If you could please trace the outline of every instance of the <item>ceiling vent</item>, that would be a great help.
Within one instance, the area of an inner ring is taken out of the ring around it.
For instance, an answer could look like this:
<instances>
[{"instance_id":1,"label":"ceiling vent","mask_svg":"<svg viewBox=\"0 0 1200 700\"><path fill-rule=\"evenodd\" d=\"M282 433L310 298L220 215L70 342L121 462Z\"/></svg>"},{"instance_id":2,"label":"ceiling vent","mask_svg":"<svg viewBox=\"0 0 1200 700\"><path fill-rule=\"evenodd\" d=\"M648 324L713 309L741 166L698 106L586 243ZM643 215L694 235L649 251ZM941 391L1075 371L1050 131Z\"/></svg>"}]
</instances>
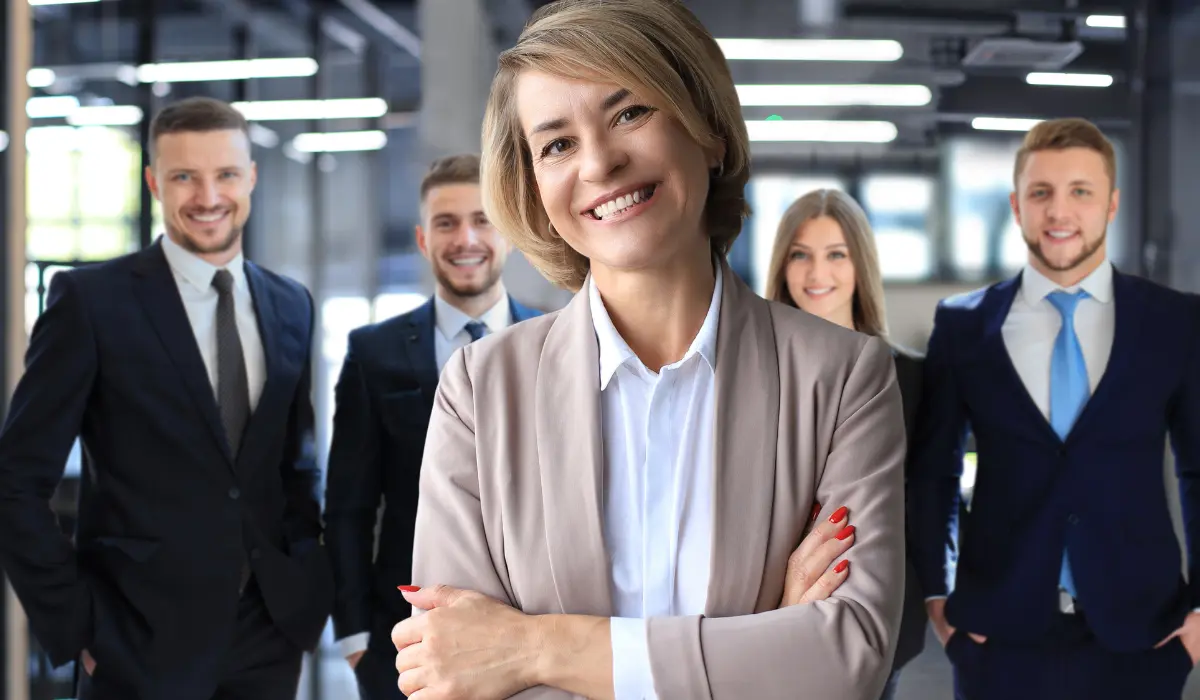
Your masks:
<instances>
[{"instance_id":1,"label":"ceiling vent","mask_svg":"<svg viewBox=\"0 0 1200 700\"><path fill-rule=\"evenodd\" d=\"M1038 41L1022 38L990 38L982 41L972 48L962 61L963 66L986 68L1006 68L1027 69L1041 71L1053 71L1060 70L1080 55L1083 49L1082 45L1079 41L1060 42Z\"/></svg>"}]
</instances>

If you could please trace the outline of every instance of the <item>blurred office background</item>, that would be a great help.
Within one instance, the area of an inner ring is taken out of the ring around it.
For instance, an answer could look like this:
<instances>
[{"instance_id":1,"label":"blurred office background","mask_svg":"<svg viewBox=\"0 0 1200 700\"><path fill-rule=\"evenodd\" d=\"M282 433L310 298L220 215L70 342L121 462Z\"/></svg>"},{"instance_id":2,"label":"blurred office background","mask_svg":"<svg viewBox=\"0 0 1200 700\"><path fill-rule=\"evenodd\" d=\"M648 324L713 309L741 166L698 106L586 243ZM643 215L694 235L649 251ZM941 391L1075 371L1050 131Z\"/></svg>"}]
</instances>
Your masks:
<instances>
[{"instance_id":1,"label":"blurred office background","mask_svg":"<svg viewBox=\"0 0 1200 700\"><path fill-rule=\"evenodd\" d=\"M0 248L0 315L6 338L0 354L7 389L19 375L26 336L43 306L48 281L59 269L129 253L152 243L161 231L159 212L142 182L149 118L162 104L192 94L236 101L252 121L259 180L247 234L248 257L307 285L320 305L315 394L322 462L330 439L333 387L350 329L412 309L429 296L433 285L414 243L419 178L433 157L478 149L481 118L497 52L512 44L539 0L7 0L0 21L0 204L7 244ZM725 49L743 102L756 160L748 194L754 212L730 257L735 270L761 292L775 226L788 203L814 187L838 187L859 198L877 231L891 327L897 341L923 349L938 299L1014 274L1026 256L1008 207L1013 155L1024 131L1038 119L1079 115L1099 124L1118 146L1122 210L1108 234L1111 257L1120 268L1184 290L1200 292L1200 1L1175 0L687 0ZM72 668L50 669L10 593L3 608L1 686L10 700L46 700L70 696ZM301 699L356 699L351 671L335 650L330 629L320 653L306 660ZM933 645L904 677L902 699L950 697L948 667ZM550 286L517 254L505 274L509 289L524 302L548 310L563 305L570 295ZM79 463L74 454L55 504L69 528Z\"/></svg>"}]
</instances>

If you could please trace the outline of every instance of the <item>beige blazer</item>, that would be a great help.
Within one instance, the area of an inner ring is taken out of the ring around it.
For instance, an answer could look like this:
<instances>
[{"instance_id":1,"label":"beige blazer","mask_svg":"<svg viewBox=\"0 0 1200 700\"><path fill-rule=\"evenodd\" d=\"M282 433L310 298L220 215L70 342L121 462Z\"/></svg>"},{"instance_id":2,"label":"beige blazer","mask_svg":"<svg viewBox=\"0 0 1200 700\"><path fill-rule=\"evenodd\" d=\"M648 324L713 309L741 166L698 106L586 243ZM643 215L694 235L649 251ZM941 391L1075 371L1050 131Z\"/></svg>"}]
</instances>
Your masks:
<instances>
[{"instance_id":1,"label":"beige blazer","mask_svg":"<svg viewBox=\"0 0 1200 700\"><path fill-rule=\"evenodd\" d=\"M661 700L877 699L889 671L901 615L904 574L903 470L905 431L893 359L885 343L756 296L723 262L724 286L717 344L712 557L705 615L654 619L648 621L648 641L655 686ZM483 592L530 614L567 613L611 617L610 570L602 529L604 469L597 342L585 287L563 310L520 323L457 351L441 375L424 453L414 547L413 584L445 584ZM805 529L815 500L823 504L822 518L845 504L857 529L849 577L831 600L779 610L786 566ZM573 697L562 691L539 686L517 695L524 700Z\"/></svg>"}]
</instances>

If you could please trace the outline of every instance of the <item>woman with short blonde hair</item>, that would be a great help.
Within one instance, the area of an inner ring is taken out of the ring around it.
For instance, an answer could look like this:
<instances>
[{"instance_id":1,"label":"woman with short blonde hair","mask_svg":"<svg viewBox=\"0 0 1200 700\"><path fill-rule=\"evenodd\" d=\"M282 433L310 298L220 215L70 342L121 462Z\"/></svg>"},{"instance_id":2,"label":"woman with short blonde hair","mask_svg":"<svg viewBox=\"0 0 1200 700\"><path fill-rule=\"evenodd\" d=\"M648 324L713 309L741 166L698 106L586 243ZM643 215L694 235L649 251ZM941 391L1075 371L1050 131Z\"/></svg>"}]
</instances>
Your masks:
<instances>
[{"instance_id":1,"label":"woman with short blonde hair","mask_svg":"<svg viewBox=\"0 0 1200 700\"><path fill-rule=\"evenodd\" d=\"M749 141L728 67L711 35L678 0L559 0L536 13L515 46L501 55L484 125L483 184L488 214L549 280L577 292L566 308L481 339L456 353L442 373L426 441L414 546L413 582L404 595L421 613L394 628L399 688L408 694L468 698L793 698L798 693L835 700L871 699L884 683L899 614L902 549L902 416L890 357L884 344L758 297L730 270L724 258L746 215Z\"/></svg>"}]
</instances>

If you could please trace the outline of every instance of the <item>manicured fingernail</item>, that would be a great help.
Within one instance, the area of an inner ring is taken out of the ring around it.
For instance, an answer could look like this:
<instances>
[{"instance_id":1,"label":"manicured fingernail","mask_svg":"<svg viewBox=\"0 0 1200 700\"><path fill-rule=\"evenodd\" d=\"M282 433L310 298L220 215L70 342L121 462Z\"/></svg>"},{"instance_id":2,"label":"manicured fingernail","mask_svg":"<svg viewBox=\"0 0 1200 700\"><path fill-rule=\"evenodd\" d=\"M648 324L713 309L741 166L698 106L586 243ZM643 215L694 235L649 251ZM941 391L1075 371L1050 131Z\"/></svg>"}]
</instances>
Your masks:
<instances>
[{"instance_id":1,"label":"manicured fingernail","mask_svg":"<svg viewBox=\"0 0 1200 700\"><path fill-rule=\"evenodd\" d=\"M406 585L398 586L398 589L405 592L416 592L420 590L420 587L416 586Z\"/></svg>"},{"instance_id":2,"label":"manicured fingernail","mask_svg":"<svg viewBox=\"0 0 1200 700\"><path fill-rule=\"evenodd\" d=\"M851 525L844 528L834 536L839 540L844 540L850 537L855 531L855 526Z\"/></svg>"},{"instance_id":3,"label":"manicured fingernail","mask_svg":"<svg viewBox=\"0 0 1200 700\"><path fill-rule=\"evenodd\" d=\"M848 560L843 560L838 563L834 569L835 573L841 573L846 570L849 565Z\"/></svg>"},{"instance_id":4,"label":"manicured fingernail","mask_svg":"<svg viewBox=\"0 0 1200 700\"><path fill-rule=\"evenodd\" d=\"M821 510L821 503L815 503L812 509L812 512L810 518L810 522L815 521L819 515Z\"/></svg>"},{"instance_id":5,"label":"manicured fingernail","mask_svg":"<svg viewBox=\"0 0 1200 700\"><path fill-rule=\"evenodd\" d=\"M831 523L836 524L844 519L848 512L847 507L843 506L838 509L831 515L830 520Z\"/></svg>"}]
</instances>

